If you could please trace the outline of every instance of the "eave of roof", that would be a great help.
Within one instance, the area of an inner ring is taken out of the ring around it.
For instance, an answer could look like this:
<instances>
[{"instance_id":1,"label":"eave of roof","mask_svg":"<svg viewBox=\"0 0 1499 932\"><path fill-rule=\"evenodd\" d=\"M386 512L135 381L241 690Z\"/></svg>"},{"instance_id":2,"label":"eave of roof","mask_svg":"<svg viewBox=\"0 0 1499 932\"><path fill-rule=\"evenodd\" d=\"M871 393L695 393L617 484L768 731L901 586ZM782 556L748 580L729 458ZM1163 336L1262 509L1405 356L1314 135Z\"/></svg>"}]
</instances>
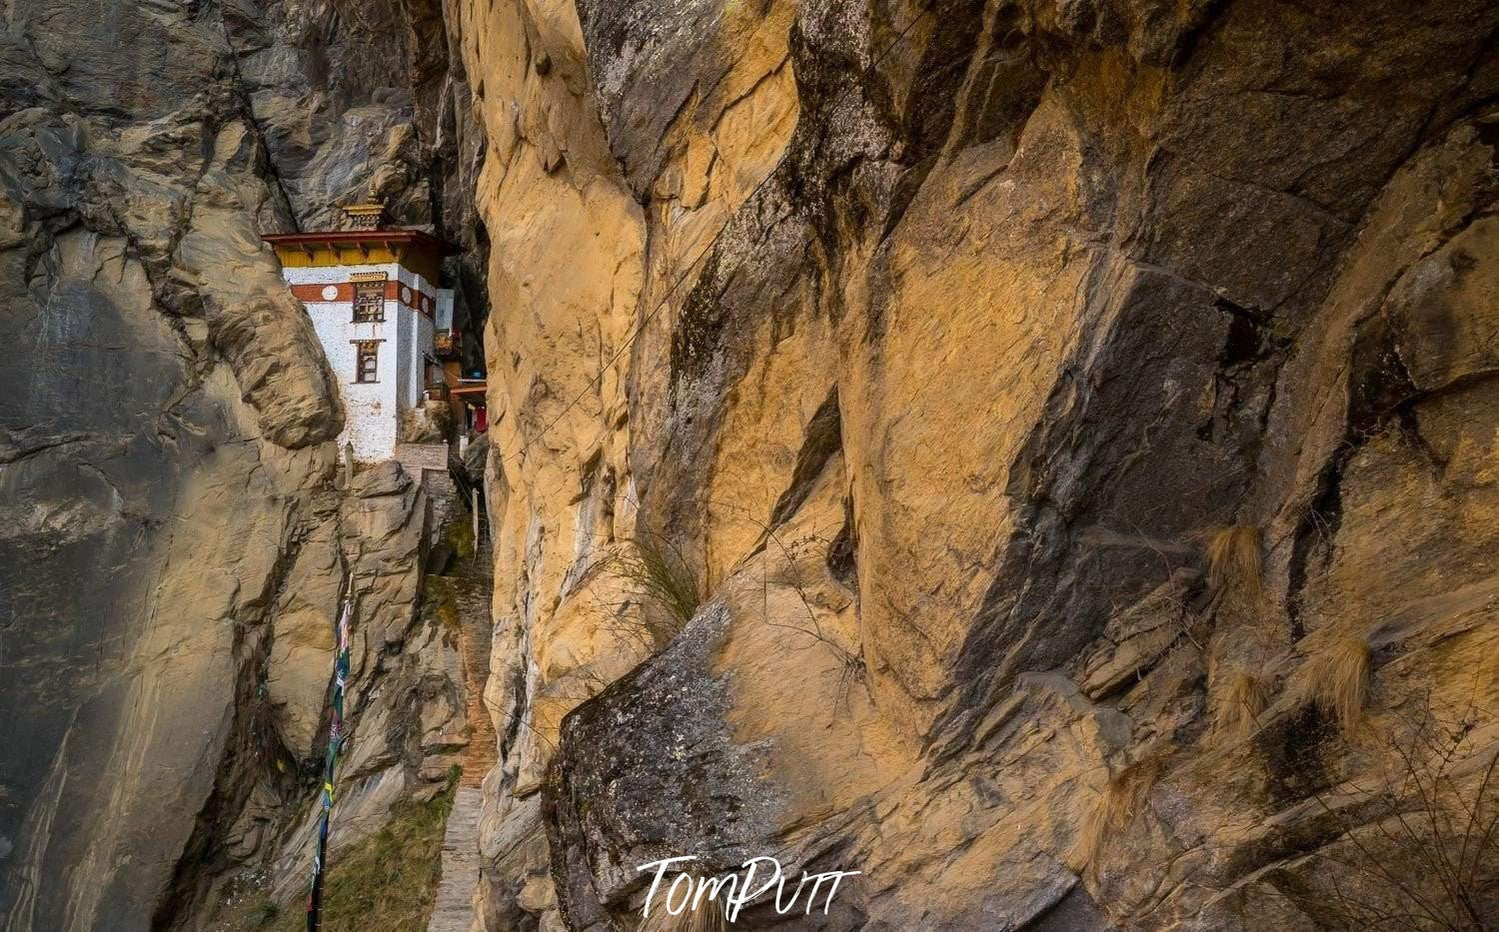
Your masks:
<instances>
[{"instance_id":1,"label":"eave of roof","mask_svg":"<svg viewBox=\"0 0 1499 932\"><path fill-rule=\"evenodd\" d=\"M357 246L361 244L378 245L398 244L413 245L428 248L442 255L452 255L462 252L462 248L450 242L420 231L412 230L353 230L347 231L308 232L266 235L262 237L268 244L288 246L347 245Z\"/></svg>"}]
</instances>

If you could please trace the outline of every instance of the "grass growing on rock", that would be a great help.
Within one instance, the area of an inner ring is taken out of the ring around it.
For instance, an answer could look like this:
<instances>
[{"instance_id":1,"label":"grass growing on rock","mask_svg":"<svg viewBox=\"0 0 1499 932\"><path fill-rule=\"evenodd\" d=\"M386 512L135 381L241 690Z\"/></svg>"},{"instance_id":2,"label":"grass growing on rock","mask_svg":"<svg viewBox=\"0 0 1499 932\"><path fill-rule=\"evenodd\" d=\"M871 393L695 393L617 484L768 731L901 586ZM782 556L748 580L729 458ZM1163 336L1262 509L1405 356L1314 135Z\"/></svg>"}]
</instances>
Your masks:
<instances>
[{"instance_id":1,"label":"grass growing on rock","mask_svg":"<svg viewBox=\"0 0 1499 932\"><path fill-rule=\"evenodd\" d=\"M445 641L456 644L461 624L456 590L452 580L446 577L429 574L424 578L421 599L422 614L426 620L437 623L441 628Z\"/></svg>"},{"instance_id":2,"label":"grass growing on rock","mask_svg":"<svg viewBox=\"0 0 1499 932\"><path fill-rule=\"evenodd\" d=\"M260 901L251 909L251 923L254 928L261 928L270 926L281 913L281 909L274 901L267 898Z\"/></svg>"},{"instance_id":3,"label":"grass growing on rock","mask_svg":"<svg viewBox=\"0 0 1499 932\"><path fill-rule=\"evenodd\" d=\"M1256 727L1259 717L1269 702L1269 687L1259 678L1247 672L1235 671L1229 678L1214 708L1213 739L1220 744L1232 744L1248 736Z\"/></svg>"},{"instance_id":4,"label":"grass growing on rock","mask_svg":"<svg viewBox=\"0 0 1499 932\"><path fill-rule=\"evenodd\" d=\"M1344 635L1336 638L1310 659L1307 674L1316 706L1325 714L1337 721L1345 733L1352 732L1361 721L1368 690L1372 652L1367 639L1351 635Z\"/></svg>"},{"instance_id":5,"label":"grass growing on rock","mask_svg":"<svg viewBox=\"0 0 1499 932\"><path fill-rule=\"evenodd\" d=\"M328 932L362 932L373 929L397 931L426 929L440 877L442 843L460 768L454 767L444 790L427 802L404 801L393 806L391 821L378 832L333 858L323 886L322 928ZM306 915L301 900L282 909L276 928L288 932L305 928Z\"/></svg>"},{"instance_id":6,"label":"grass growing on rock","mask_svg":"<svg viewBox=\"0 0 1499 932\"><path fill-rule=\"evenodd\" d=\"M1212 591L1219 593L1236 592L1245 596L1258 596L1262 585L1262 558L1259 529L1253 526L1234 525L1220 529L1210 536L1206 549L1209 585Z\"/></svg>"},{"instance_id":7,"label":"grass growing on rock","mask_svg":"<svg viewBox=\"0 0 1499 932\"><path fill-rule=\"evenodd\" d=\"M643 622L651 639L659 646L665 643L692 619L701 603L702 595L695 573L683 554L675 547L658 538L637 537L632 540L633 553L619 559L619 574L634 583L641 591L644 597L665 615L665 621L653 620L647 611Z\"/></svg>"},{"instance_id":8,"label":"grass growing on rock","mask_svg":"<svg viewBox=\"0 0 1499 932\"><path fill-rule=\"evenodd\" d=\"M1160 760L1148 758L1127 767L1112 778L1079 827L1078 837L1068 859L1070 866L1079 871L1086 869L1092 865L1108 841L1129 827L1140 813L1150 792L1161 775Z\"/></svg>"}]
</instances>

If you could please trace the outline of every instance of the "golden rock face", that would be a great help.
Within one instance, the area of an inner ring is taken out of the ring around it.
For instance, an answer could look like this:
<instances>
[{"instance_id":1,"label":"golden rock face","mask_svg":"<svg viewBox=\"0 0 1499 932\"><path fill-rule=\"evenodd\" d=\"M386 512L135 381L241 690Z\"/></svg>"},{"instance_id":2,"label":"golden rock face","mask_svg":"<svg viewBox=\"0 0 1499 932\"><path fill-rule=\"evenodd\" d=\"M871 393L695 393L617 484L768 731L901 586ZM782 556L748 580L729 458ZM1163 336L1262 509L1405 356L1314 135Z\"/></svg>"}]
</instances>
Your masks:
<instances>
[{"instance_id":1,"label":"golden rock face","mask_svg":"<svg viewBox=\"0 0 1499 932\"><path fill-rule=\"evenodd\" d=\"M1475 0L1300 2L721 0L374 0L336 11L324 4L114 5L36 0L0 94L0 263L18 285L0 327L18 354L0 378L0 608L0 714L28 738L0 752L0 900L22 928L88 926L108 917L199 927L241 867L290 904L305 881L308 791L297 766L322 748L330 610L346 565L369 580L352 675L362 704L339 788L341 839L377 833L396 803L435 792L464 739L490 741L480 836L484 872L466 929L636 927L642 862L691 852L710 873L768 854L795 870L857 869L819 928L1367 928L1426 908L1434 925L1479 926L1453 904L1494 912L1494 849L1462 845L1463 813L1493 814L1496 684L1496 283L1494 3ZM465 468L485 474L495 573L484 729L448 622L421 598L427 501L394 467L343 471L330 444L341 418L330 374L261 237L338 228L350 239L273 243L283 266L399 261L456 280L452 370L471 375L483 307L490 450ZM367 197L389 207L389 224L463 242L458 258L403 247ZM740 918L754 928L779 920L764 906Z\"/></svg>"},{"instance_id":2,"label":"golden rock face","mask_svg":"<svg viewBox=\"0 0 1499 932\"><path fill-rule=\"evenodd\" d=\"M1492 244L1471 211L1495 196L1480 167L1491 148L1471 122L1439 130L1349 73L1380 74L1457 108L1473 45L1445 31L1467 8L1339 21L1189 4L1167 15L1140 3L1099 4L1085 13L993 5L937 12L805 2L696 3L653 18L628 3L464 5L458 27L490 142L478 196L492 233L489 354L497 456L491 467L498 559L491 709L519 729L499 762L485 838L495 879L538 874L541 854L505 846L537 821L536 792L553 802L551 865L591 882L555 891L574 925L631 915L630 865L650 859L629 837L655 837L675 853L713 844L752 854L836 846L872 877L863 899L832 927L877 919L896 927L985 928L1061 909L1083 926L1231 922L1225 887L1286 924L1335 921L1316 895L1285 898L1253 872L1313 870L1263 853L1266 819L1290 821L1345 778L1380 786L1395 751L1362 761L1310 679L1329 669L1360 685L1357 720L1388 746L1418 701L1453 716L1464 706L1447 671L1474 664L1465 688L1493 695L1492 628L1470 614L1486 597L1488 384L1485 328L1470 296L1485 293ZM704 614L664 646L651 582L629 569L641 540L679 549L704 594ZM1229 528L1241 532L1235 583L1214 582L1210 545ZM1418 47L1454 56L1444 78L1416 65ZM532 890L524 905L493 899L497 916L553 909ZM1373 362L1389 351L1411 366L1408 385ZM723 806L696 797L705 773L717 774ZM1337 100L1335 119L1302 84ZM1410 630L1416 647L1385 655ZM1336 659L1368 654L1366 672Z\"/></svg>"}]
</instances>

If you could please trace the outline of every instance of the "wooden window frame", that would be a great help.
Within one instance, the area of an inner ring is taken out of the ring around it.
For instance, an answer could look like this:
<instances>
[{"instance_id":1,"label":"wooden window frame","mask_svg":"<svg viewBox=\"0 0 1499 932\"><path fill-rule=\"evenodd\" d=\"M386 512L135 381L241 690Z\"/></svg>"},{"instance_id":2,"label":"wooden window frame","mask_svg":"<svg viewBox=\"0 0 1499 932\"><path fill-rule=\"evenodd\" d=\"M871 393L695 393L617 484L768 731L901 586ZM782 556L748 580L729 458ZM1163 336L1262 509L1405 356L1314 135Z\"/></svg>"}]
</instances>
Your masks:
<instances>
[{"instance_id":1,"label":"wooden window frame","mask_svg":"<svg viewBox=\"0 0 1499 932\"><path fill-rule=\"evenodd\" d=\"M375 279L355 280L351 283L352 287L352 322L357 323L384 322L385 316L386 286L388 278ZM362 306L361 299L367 299Z\"/></svg>"},{"instance_id":2,"label":"wooden window frame","mask_svg":"<svg viewBox=\"0 0 1499 932\"><path fill-rule=\"evenodd\" d=\"M384 340L353 340L355 351L355 363L354 384L378 384L378 377L379 363L378 357L379 345ZM365 378L364 364L367 359L373 362L372 378Z\"/></svg>"}]
</instances>

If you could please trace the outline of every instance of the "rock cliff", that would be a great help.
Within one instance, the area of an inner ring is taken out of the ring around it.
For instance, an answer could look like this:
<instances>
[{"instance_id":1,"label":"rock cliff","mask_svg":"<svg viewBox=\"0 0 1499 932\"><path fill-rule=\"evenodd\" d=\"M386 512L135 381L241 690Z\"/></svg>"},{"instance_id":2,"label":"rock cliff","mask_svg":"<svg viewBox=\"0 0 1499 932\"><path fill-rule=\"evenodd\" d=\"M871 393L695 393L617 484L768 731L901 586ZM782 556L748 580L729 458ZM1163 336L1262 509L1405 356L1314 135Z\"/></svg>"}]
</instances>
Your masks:
<instances>
[{"instance_id":1,"label":"rock cliff","mask_svg":"<svg viewBox=\"0 0 1499 932\"><path fill-rule=\"evenodd\" d=\"M426 502L394 469L341 476L330 443L342 420L325 361L258 234L325 223L338 203L370 193L468 248L448 271L489 376L488 512L494 547L494 626L485 701L499 745L484 791L474 925L487 930L637 928L650 860L692 854L705 875L774 855L791 871L857 870L823 915L752 906L740 925L867 929L1476 927L1499 920L1499 716L1499 440L1499 8L1483 1L763 0L405 0L187 3L18 0L0 42L0 259L15 284L0 322L15 358L0 379L0 908L8 928L203 925L241 870L264 869L276 898L292 897L303 873L333 606L344 565L368 581L344 844L379 826L394 801L431 793L466 727L454 648L419 603Z\"/></svg>"},{"instance_id":2,"label":"rock cliff","mask_svg":"<svg viewBox=\"0 0 1499 932\"><path fill-rule=\"evenodd\" d=\"M9 5L0 53L0 261L10 286L0 324L11 356L0 379L0 746L0 915L7 930L201 925L220 903L219 891L247 869L290 900L304 887L327 716L335 615L342 581L352 574L358 595L349 753L342 768L337 850L379 827L394 802L440 789L467 730L457 650L437 619L417 610L431 528L428 497L392 466L352 477L339 471L332 440L343 426L339 395L306 315L286 287L261 234L322 225L333 204L374 188L408 223L433 225L477 247L472 213L437 178L461 179L465 138L451 98L440 13L406 4L112 3L43 0ZM451 272L483 294L474 259Z\"/></svg>"},{"instance_id":3,"label":"rock cliff","mask_svg":"<svg viewBox=\"0 0 1499 932\"><path fill-rule=\"evenodd\" d=\"M1497 17L1492 5L1085 2L521 2L457 2L456 27L488 141L475 201L492 235L489 329L498 620L489 692L503 758L487 784L485 928L631 928L646 892L640 863L690 853L709 874L770 854L794 870L863 870L818 924L838 928L1189 927L1357 925L1416 900L1457 910L1424 863L1446 830L1386 837L1424 778L1486 817L1496 803L1484 775L1495 754L1494 357ZM702 605L679 635L670 602L687 585ZM1497 867L1490 851L1459 870L1476 891ZM761 906L755 924L809 924ZM1386 862L1411 886L1389 898Z\"/></svg>"}]
</instances>

